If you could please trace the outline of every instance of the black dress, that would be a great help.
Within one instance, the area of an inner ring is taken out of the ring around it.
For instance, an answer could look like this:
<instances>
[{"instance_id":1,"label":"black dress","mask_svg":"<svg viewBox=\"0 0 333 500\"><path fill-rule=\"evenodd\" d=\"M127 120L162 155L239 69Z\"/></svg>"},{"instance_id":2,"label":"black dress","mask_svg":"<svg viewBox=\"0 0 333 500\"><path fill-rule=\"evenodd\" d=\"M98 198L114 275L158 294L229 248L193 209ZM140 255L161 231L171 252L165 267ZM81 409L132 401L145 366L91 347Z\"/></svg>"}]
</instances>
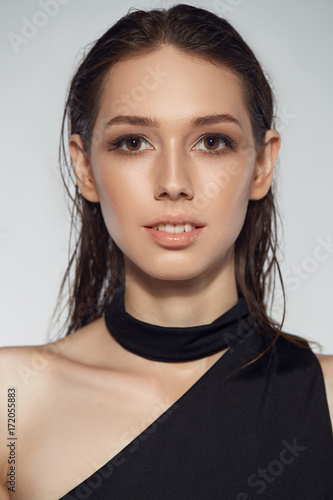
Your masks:
<instances>
[{"instance_id":1,"label":"black dress","mask_svg":"<svg viewBox=\"0 0 333 500\"><path fill-rule=\"evenodd\" d=\"M321 367L313 351L299 347L282 337L258 360L242 367L272 344L272 336L257 332L244 300L240 298L238 304L211 324L192 328L192 333L208 332L207 342L215 345L217 325L221 337L230 348L196 383L153 423L112 459L83 482L59 500L127 500L254 500L333 500L333 443L332 430ZM125 316L142 328L147 325L120 311L119 306L110 305L105 318L114 317L120 333L126 328ZM172 329L149 325L149 334L155 332L169 334ZM194 349L201 350L197 337ZM213 336L209 336L210 330L215 328Z\"/></svg>"}]
</instances>

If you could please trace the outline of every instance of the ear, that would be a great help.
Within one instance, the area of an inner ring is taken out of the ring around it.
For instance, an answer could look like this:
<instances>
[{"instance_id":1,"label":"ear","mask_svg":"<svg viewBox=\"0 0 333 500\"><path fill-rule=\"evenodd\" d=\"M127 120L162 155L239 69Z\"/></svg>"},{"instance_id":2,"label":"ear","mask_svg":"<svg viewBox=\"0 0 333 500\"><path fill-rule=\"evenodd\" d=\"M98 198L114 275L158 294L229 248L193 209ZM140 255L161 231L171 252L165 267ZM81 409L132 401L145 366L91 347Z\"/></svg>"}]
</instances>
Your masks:
<instances>
[{"instance_id":1,"label":"ear","mask_svg":"<svg viewBox=\"0 0 333 500\"><path fill-rule=\"evenodd\" d=\"M252 200L258 200L264 197L268 192L272 182L275 163L279 150L281 141L279 133L275 130L268 130L265 135L265 142L257 158L253 176L253 181L249 199Z\"/></svg>"},{"instance_id":2,"label":"ear","mask_svg":"<svg viewBox=\"0 0 333 500\"><path fill-rule=\"evenodd\" d=\"M95 182L93 177L90 159L85 152L84 146L81 138L79 134L71 134L69 142L69 149L78 186L82 194L88 201L95 202L99 202L99 196L97 192Z\"/></svg>"}]
</instances>

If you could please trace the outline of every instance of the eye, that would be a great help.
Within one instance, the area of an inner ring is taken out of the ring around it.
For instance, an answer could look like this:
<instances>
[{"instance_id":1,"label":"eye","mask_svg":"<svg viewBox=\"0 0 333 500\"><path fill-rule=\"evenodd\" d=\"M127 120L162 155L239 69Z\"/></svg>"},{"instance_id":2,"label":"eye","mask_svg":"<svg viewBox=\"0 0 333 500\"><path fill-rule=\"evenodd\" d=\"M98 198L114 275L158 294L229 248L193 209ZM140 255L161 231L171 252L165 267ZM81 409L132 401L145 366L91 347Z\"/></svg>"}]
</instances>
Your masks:
<instances>
[{"instance_id":1,"label":"eye","mask_svg":"<svg viewBox=\"0 0 333 500\"><path fill-rule=\"evenodd\" d=\"M131 137L131 138L124 140L119 144L125 149L126 149L130 151L139 151L147 148L144 146L147 146L146 142L143 138L137 137Z\"/></svg>"},{"instance_id":2,"label":"eye","mask_svg":"<svg viewBox=\"0 0 333 500\"><path fill-rule=\"evenodd\" d=\"M235 141L228 137L220 134L207 134L199 140L196 144L195 149L198 149L212 153L219 153L223 150L227 148L231 149L235 149Z\"/></svg>"},{"instance_id":3,"label":"eye","mask_svg":"<svg viewBox=\"0 0 333 500\"><path fill-rule=\"evenodd\" d=\"M120 152L127 154L139 152L143 151L147 149L153 149L149 145L148 141L144 137L140 136L132 135L128 135L117 138L115 141L108 141L107 144L110 151L114 150L118 150Z\"/></svg>"}]
</instances>

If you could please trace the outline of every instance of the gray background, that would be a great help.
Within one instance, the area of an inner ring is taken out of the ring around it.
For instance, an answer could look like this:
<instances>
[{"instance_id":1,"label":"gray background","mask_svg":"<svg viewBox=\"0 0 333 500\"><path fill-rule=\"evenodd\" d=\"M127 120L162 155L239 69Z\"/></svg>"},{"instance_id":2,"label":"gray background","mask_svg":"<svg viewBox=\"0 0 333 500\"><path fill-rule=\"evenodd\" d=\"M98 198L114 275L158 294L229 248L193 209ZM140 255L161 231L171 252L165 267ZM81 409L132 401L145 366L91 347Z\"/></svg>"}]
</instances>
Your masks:
<instances>
[{"instance_id":1,"label":"gray background","mask_svg":"<svg viewBox=\"0 0 333 500\"><path fill-rule=\"evenodd\" d=\"M138 4L128 0L119 3L103 0L15 0L1 5L1 95L1 218L0 222L1 296L0 345L42 344L48 340L47 331L62 276L67 264L68 216L63 189L57 167L58 140L67 85L84 47L98 37L131 7L148 8L169 6L178 2L141 0ZM282 146L277 174L279 188L278 199L284 226L281 261L287 296L287 312L284 330L321 342L324 353L333 353L332 302L333 254L332 200L333 74L331 63L333 34L332 28L333 4L332 0L205 0L187 3L208 9L229 20L251 46L271 78L277 99L277 127L282 136ZM277 300L274 312L276 319L281 318L281 301ZM27 20L40 26L26 33ZM24 39L17 38L16 48L13 37L24 35Z\"/></svg>"}]
</instances>

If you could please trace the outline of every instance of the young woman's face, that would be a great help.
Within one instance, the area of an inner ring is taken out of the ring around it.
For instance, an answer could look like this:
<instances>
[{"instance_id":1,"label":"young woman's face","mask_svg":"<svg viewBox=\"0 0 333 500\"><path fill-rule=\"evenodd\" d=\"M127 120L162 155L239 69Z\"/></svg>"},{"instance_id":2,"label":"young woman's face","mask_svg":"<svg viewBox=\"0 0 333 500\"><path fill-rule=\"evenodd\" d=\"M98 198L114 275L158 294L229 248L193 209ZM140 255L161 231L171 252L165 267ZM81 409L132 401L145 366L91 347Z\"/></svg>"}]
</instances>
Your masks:
<instances>
[{"instance_id":1,"label":"young woman's face","mask_svg":"<svg viewBox=\"0 0 333 500\"><path fill-rule=\"evenodd\" d=\"M110 70L103 93L94 131L91 150L85 169L80 170L80 162L76 162L77 177L90 177L81 191L90 201L100 201L104 219L111 236L123 253L127 273L165 280L185 280L218 275L233 266L234 244L243 226L249 199L263 197L268 190L271 179L267 154L259 159L255 148L250 121L242 96L240 85L232 72L181 52L169 45L155 51L121 62Z\"/></svg>"}]
</instances>

